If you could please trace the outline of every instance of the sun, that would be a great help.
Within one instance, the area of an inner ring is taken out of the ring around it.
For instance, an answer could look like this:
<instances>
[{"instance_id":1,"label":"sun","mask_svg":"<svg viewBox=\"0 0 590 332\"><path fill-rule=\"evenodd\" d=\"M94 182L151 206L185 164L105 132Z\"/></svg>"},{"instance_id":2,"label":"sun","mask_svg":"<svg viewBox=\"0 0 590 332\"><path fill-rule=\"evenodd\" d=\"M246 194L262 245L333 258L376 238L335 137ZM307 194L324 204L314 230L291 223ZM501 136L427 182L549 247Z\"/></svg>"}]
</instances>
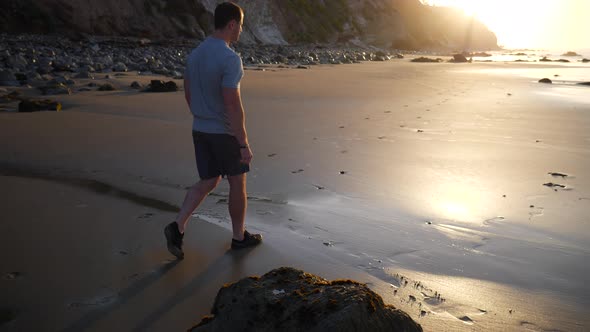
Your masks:
<instances>
[{"instance_id":1,"label":"sun","mask_svg":"<svg viewBox=\"0 0 590 332\"><path fill-rule=\"evenodd\" d=\"M482 22L497 35L499 44L509 48L518 48L533 47L559 41L558 24L566 24L567 17L566 12L571 11L575 12L581 8L587 8L590 1L584 0L586 4L578 0L448 0L422 0L423 3L436 6L447 6L459 8L468 15L473 16ZM563 23L554 18L564 16Z\"/></svg>"}]
</instances>

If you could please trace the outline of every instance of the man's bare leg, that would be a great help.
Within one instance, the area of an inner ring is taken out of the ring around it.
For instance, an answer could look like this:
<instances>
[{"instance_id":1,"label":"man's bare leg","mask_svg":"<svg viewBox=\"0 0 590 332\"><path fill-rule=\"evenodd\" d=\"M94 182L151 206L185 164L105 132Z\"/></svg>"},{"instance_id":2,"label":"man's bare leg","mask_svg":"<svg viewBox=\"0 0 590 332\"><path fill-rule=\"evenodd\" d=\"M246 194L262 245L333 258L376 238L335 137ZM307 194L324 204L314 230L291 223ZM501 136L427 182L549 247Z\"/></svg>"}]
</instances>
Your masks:
<instances>
[{"instance_id":1,"label":"man's bare leg","mask_svg":"<svg viewBox=\"0 0 590 332\"><path fill-rule=\"evenodd\" d=\"M244 240L245 218L247 207L246 178L246 173L234 176L227 176L230 187L229 202L229 211L232 222L233 235L233 239L240 241Z\"/></svg>"},{"instance_id":2,"label":"man's bare leg","mask_svg":"<svg viewBox=\"0 0 590 332\"><path fill-rule=\"evenodd\" d=\"M184 233L186 226L188 222L189 218L193 212L200 204L207 195L217 186L221 179L219 175L218 177L210 179L201 180L194 184L187 192L179 214L177 215L176 222L178 224L178 228L181 234Z\"/></svg>"}]
</instances>

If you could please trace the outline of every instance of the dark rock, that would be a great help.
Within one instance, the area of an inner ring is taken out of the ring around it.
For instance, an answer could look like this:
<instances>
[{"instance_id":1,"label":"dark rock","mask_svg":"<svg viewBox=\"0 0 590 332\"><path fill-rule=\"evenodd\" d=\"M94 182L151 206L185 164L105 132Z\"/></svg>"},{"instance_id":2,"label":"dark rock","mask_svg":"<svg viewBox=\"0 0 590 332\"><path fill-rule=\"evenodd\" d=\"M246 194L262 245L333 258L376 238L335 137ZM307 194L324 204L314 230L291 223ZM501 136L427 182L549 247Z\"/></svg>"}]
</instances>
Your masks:
<instances>
[{"instance_id":1,"label":"dark rock","mask_svg":"<svg viewBox=\"0 0 590 332\"><path fill-rule=\"evenodd\" d=\"M117 62L119 63L114 64L112 69L113 69L114 72L127 72L128 70L127 66L123 63L121 62Z\"/></svg>"},{"instance_id":2,"label":"dark rock","mask_svg":"<svg viewBox=\"0 0 590 332\"><path fill-rule=\"evenodd\" d=\"M90 72L86 71L81 71L83 72L79 72L75 77L79 79L94 79L95 77Z\"/></svg>"},{"instance_id":3,"label":"dark rock","mask_svg":"<svg viewBox=\"0 0 590 332\"><path fill-rule=\"evenodd\" d=\"M548 57L544 57L539 60L541 62L552 62L552 60L547 58Z\"/></svg>"},{"instance_id":4,"label":"dark rock","mask_svg":"<svg viewBox=\"0 0 590 332\"><path fill-rule=\"evenodd\" d=\"M366 285L350 280L339 280L331 281L292 268L282 267L271 271L261 277L249 277L231 285L224 286L218 293L214 303L211 316L204 317L198 325L189 330L193 332L218 331L302 331L308 332L325 331L422 331L421 326L415 322L405 313L389 305L385 305L381 297L369 289Z\"/></svg>"},{"instance_id":5,"label":"dark rock","mask_svg":"<svg viewBox=\"0 0 590 332\"><path fill-rule=\"evenodd\" d=\"M581 60L583 63L586 63L590 62L590 59L585 58Z\"/></svg>"},{"instance_id":6,"label":"dark rock","mask_svg":"<svg viewBox=\"0 0 590 332\"><path fill-rule=\"evenodd\" d=\"M16 86L20 85L14 73L8 70L0 70L0 85L9 86Z\"/></svg>"},{"instance_id":7,"label":"dark rock","mask_svg":"<svg viewBox=\"0 0 590 332\"><path fill-rule=\"evenodd\" d=\"M110 83L106 83L99 86L98 91L113 91L117 89Z\"/></svg>"},{"instance_id":8,"label":"dark rock","mask_svg":"<svg viewBox=\"0 0 590 332\"><path fill-rule=\"evenodd\" d=\"M17 314L16 310L5 308L0 308L0 326L4 325L4 324L9 322L15 319L17 315Z\"/></svg>"},{"instance_id":9,"label":"dark rock","mask_svg":"<svg viewBox=\"0 0 590 332\"><path fill-rule=\"evenodd\" d=\"M140 83L136 81L135 81L131 83L130 87L134 89L141 89L142 87Z\"/></svg>"},{"instance_id":10,"label":"dark rock","mask_svg":"<svg viewBox=\"0 0 590 332\"><path fill-rule=\"evenodd\" d=\"M464 54L454 54L452 59L451 62L458 63L464 63L469 62L469 61Z\"/></svg>"},{"instance_id":11,"label":"dark rock","mask_svg":"<svg viewBox=\"0 0 590 332\"><path fill-rule=\"evenodd\" d=\"M560 59L555 61L558 61L556 62L569 63L570 61L566 59Z\"/></svg>"},{"instance_id":12,"label":"dark rock","mask_svg":"<svg viewBox=\"0 0 590 332\"><path fill-rule=\"evenodd\" d=\"M19 103L18 112L26 112L49 111L61 111L62 107L61 103L55 101L49 100L23 100Z\"/></svg>"},{"instance_id":13,"label":"dark rock","mask_svg":"<svg viewBox=\"0 0 590 332\"><path fill-rule=\"evenodd\" d=\"M569 51L561 55L564 56L581 56L575 52L571 51Z\"/></svg>"},{"instance_id":14,"label":"dark rock","mask_svg":"<svg viewBox=\"0 0 590 332\"><path fill-rule=\"evenodd\" d=\"M45 95L50 95L71 94L71 91L65 84L61 83L57 83L53 82L55 83L49 83L49 84L45 86L39 87L39 90Z\"/></svg>"},{"instance_id":15,"label":"dark rock","mask_svg":"<svg viewBox=\"0 0 590 332\"><path fill-rule=\"evenodd\" d=\"M151 82L149 86L143 91L148 92L173 92L178 91L178 88L176 83L172 81L165 82L160 80L151 80Z\"/></svg>"},{"instance_id":16,"label":"dark rock","mask_svg":"<svg viewBox=\"0 0 590 332\"><path fill-rule=\"evenodd\" d=\"M442 59L438 58L435 59L431 58L423 57L419 57L411 60L411 62L426 63L437 63L442 62Z\"/></svg>"},{"instance_id":17,"label":"dark rock","mask_svg":"<svg viewBox=\"0 0 590 332\"><path fill-rule=\"evenodd\" d=\"M295 68L300 69L308 69L309 67L301 65L299 65Z\"/></svg>"},{"instance_id":18,"label":"dark rock","mask_svg":"<svg viewBox=\"0 0 590 332\"><path fill-rule=\"evenodd\" d=\"M404 59L404 55L400 53L396 53L398 54L395 54L395 58L400 59Z\"/></svg>"},{"instance_id":19,"label":"dark rock","mask_svg":"<svg viewBox=\"0 0 590 332\"><path fill-rule=\"evenodd\" d=\"M552 80L548 78L544 78L542 79L541 79L537 82L541 83L552 84Z\"/></svg>"},{"instance_id":20,"label":"dark rock","mask_svg":"<svg viewBox=\"0 0 590 332\"><path fill-rule=\"evenodd\" d=\"M582 83L577 83L577 85L588 86L590 86L590 82L580 82Z\"/></svg>"}]
</instances>

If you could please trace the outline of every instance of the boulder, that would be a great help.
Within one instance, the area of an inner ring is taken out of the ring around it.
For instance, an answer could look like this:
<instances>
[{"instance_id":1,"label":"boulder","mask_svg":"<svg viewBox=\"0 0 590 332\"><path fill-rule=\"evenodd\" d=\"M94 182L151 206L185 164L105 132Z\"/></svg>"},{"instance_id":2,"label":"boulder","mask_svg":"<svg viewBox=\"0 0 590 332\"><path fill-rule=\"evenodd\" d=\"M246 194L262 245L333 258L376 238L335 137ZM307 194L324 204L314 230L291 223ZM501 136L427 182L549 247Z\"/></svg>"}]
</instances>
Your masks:
<instances>
[{"instance_id":1,"label":"boulder","mask_svg":"<svg viewBox=\"0 0 590 332\"><path fill-rule=\"evenodd\" d=\"M411 62L428 63L435 63L442 62L442 59L438 58L435 59L431 58L423 57L419 57L411 60Z\"/></svg>"},{"instance_id":2,"label":"boulder","mask_svg":"<svg viewBox=\"0 0 590 332\"><path fill-rule=\"evenodd\" d=\"M583 63L586 63L590 62L590 59L585 58L581 60Z\"/></svg>"},{"instance_id":3,"label":"boulder","mask_svg":"<svg viewBox=\"0 0 590 332\"><path fill-rule=\"evenodd\" d=\"M563 54L561 55L564 56L581 56L577 53L572 51L569 51Z\"/></svg>"},{"instance_id":4,"label":"boulder","mask_svg":"<svg viewBox=\"0 0 590 332\"><path fill-rule=\"evenodd\" d=\"M0 85L9 86L16 86L20 85L16 78L15 74L12 72L8 70L0 70Z\"/></svg>"},{"instance_id":5,"label":"boulder","mask_svg":"<svg viewBox=\"0 0 590 332\"><path fill-rule=\"evenodd\" d=\"M538 81L539 83L552 84L552 80L548 78L544 78L542 79L541 79Z\"/></svg>"},{"instance_id":6,"label":"boulder","mask_svg":"<svg viewBox=\"0 0 590 332\"><path fill-rule=\"evenodd\" d=\"M45 86L39 87L39 89L44 95L48 95L71 94L71 91L65 84L61 83L49 83L49 84Z\"/></svg>"},{"instance_id":7,"label":"boulder","mask_svg":"<svg viewBox=\"0 0 590 332\"><path fill-rule=\"evenodd\" d=\"M115 72L127 72L128 70L127 66L124 63L120 62L116 62L118 63L114 64L112 70Z\"/></svg>"},{"instance_id":8,"label":"boulder","mask_svg":"<svg viewBox=\"0 0 590 332\"><path fill-rule=\"evenodd\" d=\"M113 91L117 89L110 83L106 83L99 86L98 91Z\"/></svg>"},{"instance_id":9,"label":"boulder","mask_svg":"<svg viewBox=\"0 0 590 332\"><path fill-rule=\"evenodd\" d=\"M151 82L149 86L143 91L148 92L173 92L178 91L178 87L175 82L171 81L166 82L159 80L151 80Z\"/></svg>"},{"instance_id":10,"label":"boulder","mask_svg":"<svg viewBox=\"0 0 590 332\"><path fill-rule=\"evenodd\" d=\"M407 314L391 306L385 304L380 296L372 291L364 284L350 280L338 280L330 281L303 271L287 267L283 267L271 271L260 277L250 277L233 284L224 286L218 293L210 316L205 316L198 325L189 330L193 332L220 331L304 331L308 332L325 331L337 331L341 332L354 331L422 331L421 326L410 318Z\"/></svg>"},{"instance_id":11,"label":"boulder","mask_svg":"<svg viewBox=\"0 0 590 332\"><path fill-rule=\"evenodd\" d=\"M469 61L464 54L454 54L452 59L451 62L458 63L464 63L469 62Z\"/></svg>"},{"instance_id":12,"label":"boulder","mask_svg":"<svg viewBox=\"0 0 590 332\"><path fill-rule=\"evenodd\" d=\"M62 107L61 103L54 101L45 99L47 100L22 100L19 104L18 108L18 112L26 112L47 111L61 111Z\"/></svg>"}]
</instances>

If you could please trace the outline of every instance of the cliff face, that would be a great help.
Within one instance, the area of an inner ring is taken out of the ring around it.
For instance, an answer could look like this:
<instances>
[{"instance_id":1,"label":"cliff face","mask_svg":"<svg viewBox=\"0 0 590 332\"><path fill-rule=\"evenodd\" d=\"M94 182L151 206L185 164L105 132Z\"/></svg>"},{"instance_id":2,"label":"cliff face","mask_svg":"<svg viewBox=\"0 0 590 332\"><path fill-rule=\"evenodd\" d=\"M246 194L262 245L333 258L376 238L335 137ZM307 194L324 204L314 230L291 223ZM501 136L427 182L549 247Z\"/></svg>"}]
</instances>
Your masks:
<instances>
[{"instance_id":1,"label":"cliff face","mask_svg":"<svg viewBox=\"0 0 590 332\"><path fill-rule=\"evenodd\" d=\"M242 43L285 44L317 42L326 43L346 43L408 49L452 49L456 50L497 48L496 36L482 24L453 9L426 6L416 0L235 0L247 11ZM3 0L0 4L0 32L62 33L69 34L84 33L100 35L121 35L154 38L187 37L202 38L212 31L213 12L218 0L103 0L99 1L81 0Z\"/></svg>"}]
</instances>

